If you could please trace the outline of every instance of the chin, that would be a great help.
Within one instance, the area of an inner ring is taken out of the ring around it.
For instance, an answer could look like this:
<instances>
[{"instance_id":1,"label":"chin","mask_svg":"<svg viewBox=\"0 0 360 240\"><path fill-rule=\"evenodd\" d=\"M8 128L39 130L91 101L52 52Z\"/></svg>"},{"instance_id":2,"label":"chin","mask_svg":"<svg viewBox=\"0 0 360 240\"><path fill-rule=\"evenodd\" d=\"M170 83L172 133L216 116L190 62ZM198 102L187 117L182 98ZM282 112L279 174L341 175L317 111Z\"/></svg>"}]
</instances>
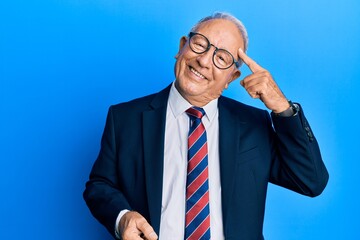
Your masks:
<instances>
[{"instance_id":1,"label":"chin","mask_svg":"<svg viewBox=\"0 0 360 240\"><path fill-rule=\"evenodd\" d=\"M183 91L190 95L198 95L204 92L204 87L199 85L199 83L195 82L194 82L190 80L190 81L185 82L181 89L185 90Z\"/></svg>"}]
</instances>

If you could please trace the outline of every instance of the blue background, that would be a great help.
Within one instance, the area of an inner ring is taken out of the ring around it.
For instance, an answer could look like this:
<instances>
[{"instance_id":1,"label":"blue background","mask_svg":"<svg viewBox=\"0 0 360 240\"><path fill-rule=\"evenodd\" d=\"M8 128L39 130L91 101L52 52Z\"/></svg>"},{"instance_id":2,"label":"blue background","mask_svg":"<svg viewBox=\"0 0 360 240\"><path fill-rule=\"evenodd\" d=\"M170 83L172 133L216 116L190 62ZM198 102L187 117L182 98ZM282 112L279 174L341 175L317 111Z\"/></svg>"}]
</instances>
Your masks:
<instances>
[{"instance_id":1,"label":"blue background","mask_svg":"<svg viewBox=\"0 0 360 240\"><path fill-rule=\"evenodd\" d=\"M0 218L0 239L108 239L112 239L102 226L91 216L82 198L83 189L92 165L97 155L108 107L113 104L158 91L174 80L173 71L174 57L177 51L180 37L187 34L192 25L202 17L218 10L231 12L242 20L248 29L250 42L248 54L261 65L270 71L288 98L301 102L320 144L324 160L330 173L330 182L322 195L313 199L305 197L272 185L269 189L264 228L265 239L285 240L306 239L359 239L359 199L360 137L358 101L360 66L360 1L356 0L232 1L160 1L86 0L41 0L25 1L0 1ZM258 100L252 100L236 80L224 94L245 103L264 108ZM249 74L249 70L243 67L243 76Z\"/></svg>"}]
</instances>

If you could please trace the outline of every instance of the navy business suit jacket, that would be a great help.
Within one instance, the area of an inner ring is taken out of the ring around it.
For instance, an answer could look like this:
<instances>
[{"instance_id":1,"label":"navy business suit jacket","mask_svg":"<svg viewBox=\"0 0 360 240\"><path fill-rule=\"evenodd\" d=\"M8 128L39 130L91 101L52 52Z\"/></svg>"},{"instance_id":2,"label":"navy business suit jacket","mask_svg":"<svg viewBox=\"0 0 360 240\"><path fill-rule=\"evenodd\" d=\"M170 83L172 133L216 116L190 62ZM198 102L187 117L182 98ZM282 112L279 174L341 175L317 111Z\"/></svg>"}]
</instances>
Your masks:
<instances>
[{"instance_id":1,"label":"navy business suit jacket","mask_svg":"<svg viewBox=\"0 0 360 240\"><path fill-rule=\"evenodd\" d=\"M225 97L220 97L218 101L219 115L219 133L220 173L222 192L222 203L224 234L226 239L260 240L264 239L262 234L267 187L270 182L302 194L313 197L319 195L325 187L328 180L328 174L321 157L317 142L302 111L292 117L280 117L272 116L273 122L267 111L254 108ZM145 217L159 235L162 193L165 124L167 104L170 86L160 92L155 94L110 107L102 139L100 152L92 170L84 192L84 198L93 215L114 235L114 225L119 212L124 209L135 210Z\"/></svg>"}]
</instances>

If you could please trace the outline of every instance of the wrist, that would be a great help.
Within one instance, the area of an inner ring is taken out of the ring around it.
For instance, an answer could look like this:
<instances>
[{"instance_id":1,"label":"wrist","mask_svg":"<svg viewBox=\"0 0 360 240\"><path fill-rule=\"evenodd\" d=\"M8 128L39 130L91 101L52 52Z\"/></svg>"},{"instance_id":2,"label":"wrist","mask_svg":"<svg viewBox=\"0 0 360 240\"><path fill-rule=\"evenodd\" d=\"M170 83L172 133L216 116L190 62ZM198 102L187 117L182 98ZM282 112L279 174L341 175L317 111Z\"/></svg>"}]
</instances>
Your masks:
<instances>
[{"instance_id":1,"label":"wrist","mask_svg":"<svg viewBox=\"0 0 360 240\"><path fill-rule=\"evenodd\" d=\"M121 220L126 220L122 217L128 212L130 211L126 209L124 210L122 210L118 215L117 220L116 218L115 229L115 235L117 239L121 239L121 229L120 229L122 222L121 224Z\"/></svg>"},{"instance_id":2,"label":"wrist","mask_svg":"<svg viewBox=\"0 0 360 240\"><path fill-rule=\"evenodd\" d=\"M289 117L294 116L298 113L299 109L299 106L298 105L293 103L293 102L289 100L288 103L288 108L280 112L276 112L274 111L275 116L285 117Z\"/></svg>"},{"instance_id":3,"label":"wrist","mask_svg":"<svg viewBox=\"0 0 360 240\"><path fill-rule=\"evenodd\" d=\"M290 107L291 109L290 101L289 101L285 99L285 101L275 109L271 110L276 114L282 114L280 113L287 111Z\"/></svg>"}]
</instances>

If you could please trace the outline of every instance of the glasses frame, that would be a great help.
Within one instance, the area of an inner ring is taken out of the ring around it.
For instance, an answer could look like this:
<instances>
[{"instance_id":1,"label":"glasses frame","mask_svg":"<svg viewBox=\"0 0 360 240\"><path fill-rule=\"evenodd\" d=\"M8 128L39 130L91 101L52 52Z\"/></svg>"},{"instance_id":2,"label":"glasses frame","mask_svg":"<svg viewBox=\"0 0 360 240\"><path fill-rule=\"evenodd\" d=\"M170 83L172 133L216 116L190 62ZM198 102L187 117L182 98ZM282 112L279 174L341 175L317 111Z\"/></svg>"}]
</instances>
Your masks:
<instances>
[{"instance_id":1,"label":"glasses frame","mask_svg":"<svg viewBox=\"0 0 360 240\"><path fill-rule=\"evenodd\" d=\"M234 63L237 68L241 67L240 66L240 64L237 60L236 62L235 59L231 53L228 50L216 47L216 46L211 43L210 42L207 37L202 34L195 32L190 32L188 36L189 38L189 46L191 50L195 53L200 54L202 54L210 50L210 49L212 45L215 49L215 51L213 53L212 60L214 65L218 68L222 70L228 69L233 66ZM215 59L216 52L219 50L224 51L228 53L229 53L232 58L233 62L228 67L224 68L217 66L214 59ZM198 35L202 36L208 43L206 50L205 48L205 51L199 52L194 50L191 46L190 42L192 37Z\"/></svg>"}]
</instances>

